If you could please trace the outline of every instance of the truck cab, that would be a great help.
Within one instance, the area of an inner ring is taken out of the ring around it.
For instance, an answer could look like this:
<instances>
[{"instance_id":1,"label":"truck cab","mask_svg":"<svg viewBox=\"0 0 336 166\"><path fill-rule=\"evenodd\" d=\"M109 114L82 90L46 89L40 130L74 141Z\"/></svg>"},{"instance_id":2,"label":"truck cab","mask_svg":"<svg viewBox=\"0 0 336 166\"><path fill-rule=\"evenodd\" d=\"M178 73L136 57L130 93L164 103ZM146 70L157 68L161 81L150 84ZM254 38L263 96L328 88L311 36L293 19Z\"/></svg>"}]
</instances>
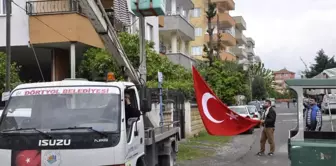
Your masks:
<instances>
[{"instance_id":1,"label":"truck cab","mask_svg":"<svg viewBox=\"0 0 336 166\"><path fill-rule=\"evenodd\" d=\"M80 165L84 166L103 165L117 165L138 166L143 164L143 160L145 153L145 131L143 115L126 119L125 106L125 102L124 97L126 93L130 95L132 107L140 111L140 106L138 90L134 84L130 82L95 82L83 80L64 80L64 81L22 84L17 87L12 91L7 104L2 113L0 121L0 158L2 165L18 165L21 163L26 163L34 162L42 165L46 164L68 166Z\"/></svg>"},{"instance_id":2,"label":"truck cab","mask_svg":"<svg viewBox=\"0 0 336 166\"><path fill-rule=\"evenodd\" d=\"M306 121L303 115L304 105L304 91L308 91L312 89L336 89L336 79L292 79L290 80L286 80L287 85L297 93L298 98L297 103L298 103L297 112L297 126L293 129L289 131L288 144L288 156L291 161L289 166L314 166L319 165L328 166L335 165L336 157L336 133L333 128L334 125L332 119L332 115L329 113L330 123L323 122L324 129L320 131L305 131Z\"/></svg>"}]
</instances>

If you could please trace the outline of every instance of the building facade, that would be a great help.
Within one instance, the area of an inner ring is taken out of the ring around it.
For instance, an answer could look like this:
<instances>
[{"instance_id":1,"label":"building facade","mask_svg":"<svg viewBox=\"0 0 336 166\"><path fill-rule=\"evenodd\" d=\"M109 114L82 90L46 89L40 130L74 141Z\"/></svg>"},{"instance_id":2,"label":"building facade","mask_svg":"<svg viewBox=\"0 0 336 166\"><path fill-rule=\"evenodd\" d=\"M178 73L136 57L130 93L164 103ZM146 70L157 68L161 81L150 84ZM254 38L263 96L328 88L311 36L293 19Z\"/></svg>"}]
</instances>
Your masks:
<instances>
[{"instance_id":1,"label":"building facade","mask_svg":"<svg viewBox=\"0 0 336 166\"><path fill-rule=\"evenodd\" d=\"M212 28L214 28L213 35L213 41L215 44L218 39L218 33L220 33L220 39L222 43L222 48L217 55L223 60L236 60L237 58L233 53L230 48L231 47L236 46L235 29L235 21L228 11L235 10L235 4L233 0L212 0L211 3L216 3L217 11L217 15L211 21ZM207 60L203 51L204 44L207 44L209 41L209 36L207 32L208 26L208 22L205 11L207 11L208 4L208 0L193 0L195 7L192 13L191 23L195 26L195 41L191 42L190 48L192 56L200 60Z\"/></svg>"},{"instance_id":2,"label":"building facade","mask_svg":"<svg viewBox=\"0 0 336 166\"><path fill-rule=\"evenodd\" d=\"M47 0L43 1L39 0L17 0L12 3L11 24L11 36L12 60L22 67L20 77L24 80L36 82L41 81L49 81L60 80L71 77L71 71L70 58L75 59L73 65L78 66L83 54L89 47L105 48L104 44L89 20L83 14L77 0ZM133 15L129 7L130 1L124 0L117 1L109 0L101 0L103 4L112 24L118 32L128 30L133 33L137 33L138 25L137 19ZM159 42L158 17L146 17L146 39L155 42L155 51L159 52ZM6 52L6 21L5 0L0 0L0 26L0 43L0 51ZM40 64L43 77L41 76L40 71L38 64Z\"/></svg>"},{"instance_id":3,"label":"building facade","mask_svg":"<svg viewBox=\"0 0 336 166\"><path fill-rule=\"evenodd\" d=\"M186 68L191 69L191 63L195 62L194 58L190 56L189 47L189 43L195 39L194 26L190 22L190 12L194 7L194 3L190 0L166 0L166 16L159 16L160 23L164 25L159 28L160 48L160 53L167 56L173 63L181 65Z\"/></svg>"},{"instance_id":4,"label":"building facade","mask_svg":"<svg viewBox=\"0 0 336 166\"><path fill-rule=\"evenodd\" d=\"M286 89L286 85L285 80L290 79L296 78L295 77L295 73L286 69L285 67L284 69L282 69L278 71L273 72L274 76L275 90L281 93L283 93Z\"/></svg>"}]
</instances>

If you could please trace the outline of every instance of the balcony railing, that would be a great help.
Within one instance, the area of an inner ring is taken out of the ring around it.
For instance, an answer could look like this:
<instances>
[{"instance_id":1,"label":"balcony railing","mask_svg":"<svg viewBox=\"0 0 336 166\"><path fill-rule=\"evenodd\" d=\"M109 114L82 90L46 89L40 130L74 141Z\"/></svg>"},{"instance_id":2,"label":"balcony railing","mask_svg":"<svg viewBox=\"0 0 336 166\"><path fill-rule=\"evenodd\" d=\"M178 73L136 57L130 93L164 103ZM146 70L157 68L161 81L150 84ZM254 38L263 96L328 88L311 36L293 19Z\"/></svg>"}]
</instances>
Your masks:
<instances>
[{"instance_id":1,"label":"balcony railing","mask_svg":"<svg viewBox=\"0 0 336 166\"><path fill-rule=\"evenodd\" d=\"M26 13L29 15L42 15L51 14L70 13L81 13L81 9L79 5L78 0L41 0L37 1L30 1L26 2Z\"/></svg>"}]
</instances>

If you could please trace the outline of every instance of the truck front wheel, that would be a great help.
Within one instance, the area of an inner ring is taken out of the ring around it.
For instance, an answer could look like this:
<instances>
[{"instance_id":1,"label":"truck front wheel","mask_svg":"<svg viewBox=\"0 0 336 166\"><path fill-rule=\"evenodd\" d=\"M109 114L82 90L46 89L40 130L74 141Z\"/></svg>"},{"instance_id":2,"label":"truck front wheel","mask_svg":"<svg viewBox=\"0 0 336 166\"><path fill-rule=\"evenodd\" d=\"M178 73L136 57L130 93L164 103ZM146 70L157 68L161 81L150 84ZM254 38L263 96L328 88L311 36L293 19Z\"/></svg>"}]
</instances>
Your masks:
<instances>
[{"instance_id":1,"label":"truck front wheel","mask_svg":"<svg viewBox=\"0 0 336 166\"><path fill-rule=\"evenodd\" d=\"M159 165L162 166L175 166L176 164L177 154L174 148L173 147L169 147L171 148L170 151L171 152L170 155L163 155L159 157Z\"/></svg>"}]
</instances>

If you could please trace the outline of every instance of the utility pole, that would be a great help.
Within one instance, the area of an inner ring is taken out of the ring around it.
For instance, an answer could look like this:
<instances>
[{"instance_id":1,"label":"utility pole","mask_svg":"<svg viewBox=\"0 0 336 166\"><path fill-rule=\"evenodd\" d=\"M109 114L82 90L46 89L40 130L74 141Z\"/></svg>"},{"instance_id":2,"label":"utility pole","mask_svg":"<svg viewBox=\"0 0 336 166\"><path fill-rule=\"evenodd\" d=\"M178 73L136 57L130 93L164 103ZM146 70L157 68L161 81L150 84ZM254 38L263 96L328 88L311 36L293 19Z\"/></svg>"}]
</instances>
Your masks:
<instances>
[{"instance_id":1,"label":"utility pole","mask_svg":"<svg viewBox=\"0 0 336 166\"><path fill-rule=\"evenodd\" d=\"M6 69L5 86L5 92L11 91L10 90L10 77L11 59L11 0L7 0L6 3L6 56L7 54L6 61Z\"/></svg>"},{"instance_id":2,"label":"utility pole","mask_svg":"<svg viewBox=\"0 0 336 166\"><path fill-rule=\"evenodd\" d=\"M143 16L139 16L139 34L140 52L140 64L139 68L140 72L140 82L141 82L143 87L141 89L142 92L140 93L141 97L141 98L145 98L145 93L144 88L146 85L147 76L146 67L146 54L145 47L146 43L145 36L145 17Z\"/></svg>"}]
</instances>

